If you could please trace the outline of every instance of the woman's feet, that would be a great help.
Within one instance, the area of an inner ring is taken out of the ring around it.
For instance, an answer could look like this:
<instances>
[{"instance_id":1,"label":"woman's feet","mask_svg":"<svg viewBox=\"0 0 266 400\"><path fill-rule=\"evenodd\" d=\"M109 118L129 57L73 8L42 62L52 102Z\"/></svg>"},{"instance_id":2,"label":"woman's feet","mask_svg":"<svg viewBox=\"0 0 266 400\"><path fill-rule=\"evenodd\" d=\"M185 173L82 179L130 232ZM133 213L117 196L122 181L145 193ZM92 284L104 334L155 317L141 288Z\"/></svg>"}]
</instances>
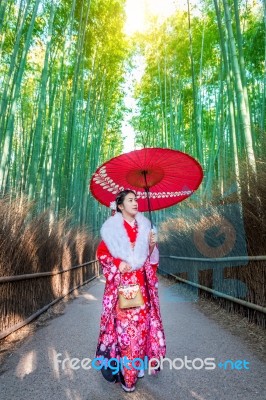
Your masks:
<instances>
[{"instance_id":1,"label":"woman's feet","mask_svg":"<svg viewBox=\"0 0 266 400\"><path fill-rule=\"evenodd\" d=\"M140 369L138 374L138 378L143 378L144 376L144 370L142 369Z\"/></svg>"},{"instance_id":2,"label":"woman's feet","mask_svg":"<svg viewBox=\"0 0 266 400\"><path fill-rule=\"evenodd\" d=\"M127 386L124 378L123 371L120 370L120 381L122 389L126 392L133 392L135 390L135 386L131 387L131 388Z\"/></svg>"},{"instance_id":3,"label":"woman's feet","mask_svg":"<svg viewBox=\"0 0 266 400\"><path fill-rule=\"evenodd\" d=\"M153 376L154 376L158 375L160 371L160 367L159 366L154 369L152 369L152 372L151 370Z\"/></svg>"},{"instance_id":4,"label":"woman's feet","mask_svg":"<svg viewBox=\"0 0 266 400\"><path fill-rule=\"evenodd\" d=\"M133 392L135 390L135 386L134 386L131 388L129 388L125 385L121 383L121 387L122 387L124 391L129 392Z\"/></svg>"},{"instance_id":5,"label":"woman's feet","mask_svg":"<svg viewBox=\"0 0 266 400\"><path fill-rule=\"evenodd\" d=\"M131 387L133 388L128 388L125 383L125 381L122 383L121 381L121 385L124 391L129 392L133 392L135 390L135 386ZM142 368L140 371L139 369L138 378L143 378L144 376L144 371Z\"/></svg>"}]
</instances>

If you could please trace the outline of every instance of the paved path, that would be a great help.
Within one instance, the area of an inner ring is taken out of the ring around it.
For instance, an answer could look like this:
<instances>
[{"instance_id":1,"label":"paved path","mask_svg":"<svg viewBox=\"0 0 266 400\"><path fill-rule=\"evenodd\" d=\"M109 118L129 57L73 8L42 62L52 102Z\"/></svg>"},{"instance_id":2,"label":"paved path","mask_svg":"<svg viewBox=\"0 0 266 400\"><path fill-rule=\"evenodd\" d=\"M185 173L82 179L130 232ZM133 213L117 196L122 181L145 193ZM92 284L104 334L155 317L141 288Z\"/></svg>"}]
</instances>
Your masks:
<instances>
[{"instance_id":1,"label":"paved path","mask_svg":"<svg viewBox=\"0 0 266 400\"><path fill-rule=\"evenodd\" d=\"M132 393L125 393L118 384L110 384L103 379L101 373L93 369L86 370L57 367L54 361L55 354L62 353L62 358L76 358L80 360L88 357L93 359L98 335L104 280L100 278L84 287L77 299L66 304L64 314L50 320L46 326L37 329L5 362L5 372L0 375L0 400L52 400L118 400L123 399L142 400L151 400L167 399L176 400L266 400L266 365L247 349L245 344L238 338L219 326L199 311L192 302L184 301L177 285L168 284L165 278L160 279L160 290L161 308L167 343L167 358L176 359L214 358L216 366L214 370L182 368L178 370L166 368L156 377L146 374L144 378L138 380L136 391ZM217 364L229 360L247 360L249 369L235 370L226 370ZM195 368L200 367L201 361L195 360ZM176 367L180 366L182 361L176 360Z\"/></svg>"}]
</instances>

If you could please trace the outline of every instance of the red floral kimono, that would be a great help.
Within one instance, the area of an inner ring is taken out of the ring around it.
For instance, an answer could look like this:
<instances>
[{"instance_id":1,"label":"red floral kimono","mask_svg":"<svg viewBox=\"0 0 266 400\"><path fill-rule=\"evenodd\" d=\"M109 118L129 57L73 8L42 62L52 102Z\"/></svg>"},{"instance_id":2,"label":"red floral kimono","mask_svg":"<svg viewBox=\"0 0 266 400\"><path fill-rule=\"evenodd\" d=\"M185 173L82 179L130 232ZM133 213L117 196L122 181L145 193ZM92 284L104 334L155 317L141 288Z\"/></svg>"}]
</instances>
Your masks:
<instances>
[{"instance_id":1,"label":"red floral kimono","mask_svg":"<svg viewBox=\"0 0 266 400\"><path fill-rule=\"evenodd\" d=\"M165 356L166 349L164 332L160 312L158 293L158 280L156 273L158 262L152 265L152 257L148 258L148 235L150 228L150 221L138 212L135 225L131 226L128 222L124 220L121 213L117 213L114 217L110 217L107 221L107 229L104 223L101 233L104 240L98 245L97 256L100 262L106 282L103 298L100 331L96 353L96 357L103 356L108 359L114 357L118 359L125 356L130 360L137 358L144 359L145 356L159 359ZM124 284L138 282L144 299L144 306L126 309L120 309L118 305L118 287L120 282ZM127 387L134 387L139 371L129 364L130 369L123 368L123 374ZM121 274L118 268L122 260L127 262L135 269L131 272ZM134 248L138 260L134 259Z\"/></svg>"}]
</instances>

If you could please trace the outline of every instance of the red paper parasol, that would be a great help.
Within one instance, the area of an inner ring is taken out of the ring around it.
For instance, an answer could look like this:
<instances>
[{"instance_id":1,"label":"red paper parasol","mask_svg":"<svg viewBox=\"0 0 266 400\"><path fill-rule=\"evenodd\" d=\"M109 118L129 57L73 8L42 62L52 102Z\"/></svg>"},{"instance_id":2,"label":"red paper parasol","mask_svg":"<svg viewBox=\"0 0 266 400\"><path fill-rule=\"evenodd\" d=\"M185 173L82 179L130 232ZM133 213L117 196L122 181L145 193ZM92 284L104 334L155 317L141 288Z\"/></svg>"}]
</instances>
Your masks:
<instances>
[{"instance_id":1,"label":"red paper parasol","mask_svg":"<svg viewBox=\"0 0 266 400\"><path fill-rule=\"evenodd\" d=\"M203 173L201 165L192 157L185 153L176 150L160 148L144 148L144 149L132 151L113 158L99 167L93 175L90 184L90 189L94 197L101 203L109 208L111 202L115 200L117 193L125 189L133 189L136 193L138 200L139 211L157 210L169 207L189 197L199 186L203 177Z\"/></svg>"}]
</instances>

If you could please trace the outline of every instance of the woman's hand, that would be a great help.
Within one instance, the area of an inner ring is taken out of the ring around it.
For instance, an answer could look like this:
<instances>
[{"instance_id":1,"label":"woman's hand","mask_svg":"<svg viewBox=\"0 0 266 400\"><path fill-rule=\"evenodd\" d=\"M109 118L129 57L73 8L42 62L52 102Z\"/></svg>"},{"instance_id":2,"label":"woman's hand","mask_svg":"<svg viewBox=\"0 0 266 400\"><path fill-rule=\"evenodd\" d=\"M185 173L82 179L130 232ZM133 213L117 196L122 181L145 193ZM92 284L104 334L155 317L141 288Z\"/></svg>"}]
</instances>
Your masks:
<instances>
[{"instance_id":1,"label":"woman's hand","mask_svg":"<svg viewBox=\"0 0 266 400\"><path fill-rule=\"evenodd\" d=\"M152 229L149 234L149 239L148 237L149 242L149 246L150 254L151 254L157 242L157 236L156 234Z\"/></svg>"},{"instance_id":2,"label":"woman's hand","mask_svg":"<svg viewBox=\"0 0 266 400\"><path fill-rule=\"evenodd\" d=\"M124 273L132 271L132 267L124 261L121 261L119 265L119 271L122 273Z\"/></svg>"},{"instance_id":3,"label":"woman's hand","mask_svg":"<svg viewBox=\"0 0 266 400\"><path fill-rule=\"evenodd\" d=\"M149 244L150 246L154 246L157 242L157 236L156 234L152 229L149 234Z\"/></svg>"}]
</instances>

